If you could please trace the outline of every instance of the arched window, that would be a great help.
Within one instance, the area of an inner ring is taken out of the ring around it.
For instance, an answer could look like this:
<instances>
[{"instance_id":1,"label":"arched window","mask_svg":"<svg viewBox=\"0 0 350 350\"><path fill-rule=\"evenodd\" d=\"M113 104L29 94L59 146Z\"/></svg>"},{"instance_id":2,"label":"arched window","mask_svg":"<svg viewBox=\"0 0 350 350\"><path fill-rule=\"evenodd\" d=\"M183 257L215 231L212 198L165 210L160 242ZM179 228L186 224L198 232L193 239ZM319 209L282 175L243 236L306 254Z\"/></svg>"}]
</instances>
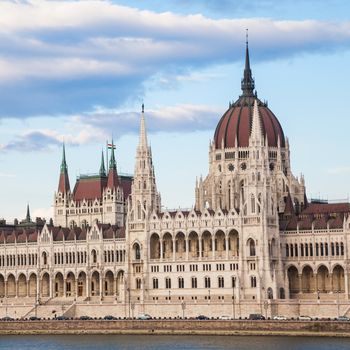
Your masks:
<instances>
[{"instance_id":1,"label":"arched window","mask_svg":"<svg viewBox=\"0 0 350 350\"><path fill-rule=\"evenodd\" d=\"M197 288L197 278L196 277L192 277L191 280L191 287L193 288Z\"/></svg>"},{"instance_id":2,"label":"arched window","mask_svg":"<svg viewBox=\"0 0 350 350\"><path fill-rule=\"evenodd\" d=\"M47 253L45 252L43 252L43 264L46 265L47 265Z\"/></svg>"},{"instance_id":3,"label":"arched window","mask_svg":"<svg viewBox=\"0 0 350 350\"><path fill-rule=\"evenodd\" d=\"M153 278L153 289L158 289L158 284L159 286L158 282L158 279L157 278Z\"/></svg>"},{"instance_id":4,"label":"arched window","mask_svg":"<svg viewBox=\"0 0 350 350\"><path fill-rule=\"evenodd\" d=\"M251 195L251 213L253 213L254 215L255 211L255 199L254 195Z\"/></svg>"},{"instance_id":5,"label":"arched window","mask_svg":"<svg viewBox=\"0 0 350 350\"><path fill-rule=\"evenodd\" d=\"M267 298L269 299L273 299L273 291L271 287L270 286L267 290Z\"/></svg>"},{"instance_id":6,"label":"arched window","mask_svg":"<svg viewBox=\"0 0 350 350\"><path fill-rule=\"evenodd\" d=\"M205 288L211 288L211 282L210 277L205 277L205 281L204 279L205 284Z\"/></svg>"},{"instance_id":7,"label":"arched window","mask_svg":"<svg viewBox=\"0 0 350 350\"><path fill-rule=\"evenodd\" d=\"M135 260L140 260L141 256L141 252L140 247L138 243L135 243L134 246L134 256Z\"/></svg>"},{"instance_id":8,"label":"arched window","mask_svg":"<svg viewBox=\"0 0 350 350\"><path fill-rule=\"evenodd\" d=\"M141 279L140 278L136 278L136 289L141 289Z\"/></svg>"},{"instance_id":9,"label":"arched window","mask_svg":"<svg viewBox=\"0 0 350 350\"><path fill-rule=\"evenodd\" d=\"M179 277L178 280L178 288L182 289L183 287L184 289L184 278L183 277Z\"/></svg>"},{"instance_id":10,"label":"arched window","mask_svg":"<svg viewBox=\"0 0 350 350\"><path fill-rule=\"evenodd\" d=\"M168 276L165 280L165 283L166 289L171 289L171 280Z\"/></svg>"},{"instance_id":11,"label":"arched window","mask_svg":"<svg viewBox=\"0 0 350 350\"><path fill-rule=\"evenodd\" d=\"M97 263L97 254L95 249L94 249L91 251L92 263Z\"/></svg>"},{"instance_id":12,"label":"arched window","mask_svg":"<svg viewBox=\"0 0 350 350\"><path fill-rule=\"evenodd\" d=\"M256 288L257 284L256 281L256 277L255 276L251 276L251 286L252 288Z\"/></svg>"},{"instance_id":13,"label":"arched window","mask_svg":"<svg viewBox=\"0 0 350 350\"><path fill-rule=\"evenodd\" d=\"M256 254L255 243L253 239L249 239L248 243L249 249L249 255L252 256L256 256Z\"/></svg>"},{"instance_id":14,"label":"arched window","mask_svg":"<svg viewBox=\"0 0 350 350\"><path fill-rule=\"evenodd\" d=\"M224 288L224 277L220 276L218 278L218 288Z\"/></svg>"}]
</instances>

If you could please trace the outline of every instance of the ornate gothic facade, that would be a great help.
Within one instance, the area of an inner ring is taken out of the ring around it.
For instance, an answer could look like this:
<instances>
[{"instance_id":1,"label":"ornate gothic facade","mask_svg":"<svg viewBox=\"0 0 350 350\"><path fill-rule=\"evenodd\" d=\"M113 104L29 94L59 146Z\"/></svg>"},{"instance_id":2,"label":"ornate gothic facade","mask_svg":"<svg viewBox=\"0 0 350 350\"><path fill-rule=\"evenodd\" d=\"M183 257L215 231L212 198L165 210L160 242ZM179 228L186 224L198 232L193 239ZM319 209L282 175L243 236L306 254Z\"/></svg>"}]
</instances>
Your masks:
<instances>
[{"instance_id":1,"label":"ornate gothic facade","mask_svg":"<svg viewBox=\"0 0 350 350\"><path fill-rule=\"evenodd\" d=\"M320 305L334 314L333 307L335 300L342 313L348 312L349 286L349 273L350 203L307 202L304 178L294 176L291 169L289 143L278 120L266 104L257 97L251 71L247 46L241 97L229 107L220 120L209 148L209 174L195 183L195 207L189 211L161 211L161 198L157 188L151 149L148 145L143 107L141 116L139 143L136 153L134 177L118 176L114 152L112 148L108 174L105 170L103 155L99 175L80 177L71 192L64 148L58 188L54 198L54 223L32 223L28 212L27 219L15 226L0 224L0 297L4 306L34 300L35 306L21 312L25 316L40 308L43 316L50 305L62 305L62 314L71 310L93 305L96 311L100 305L114 305L118 313L126 315L135 309L162 315L176 315L187 306L194 313L199 313L205 305L208 314L213 316L226 311L231 304L233 316L242 316L266 306L271 315L288 304L290 316L298 313L308 300L317 316L322 314Z\"/></svg>"}]
</instances>

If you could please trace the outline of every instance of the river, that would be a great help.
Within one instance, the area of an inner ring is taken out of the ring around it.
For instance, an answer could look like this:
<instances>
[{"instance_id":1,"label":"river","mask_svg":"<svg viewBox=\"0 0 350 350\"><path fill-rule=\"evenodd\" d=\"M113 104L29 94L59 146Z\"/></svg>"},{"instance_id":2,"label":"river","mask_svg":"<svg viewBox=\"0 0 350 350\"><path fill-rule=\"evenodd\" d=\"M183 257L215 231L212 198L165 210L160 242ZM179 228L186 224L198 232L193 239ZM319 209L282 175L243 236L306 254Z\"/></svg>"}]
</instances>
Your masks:
<instances>
[{"instance_id":1,"label":"river","mask_svg":"<svg viewBox=\"0 0 350 350\"><path fill-rule=\"evenodd\" d=\"M37 335L20 336L22 335L10 336L0 336L0 349L12 350L16 349L25 350L63 350L67 349L72 350L78 349L97 350L121 349L132 350L198 350L204 350L208 349L213 350L246 350L250 349L259 350L346 350L350 349L350 338L298 337L286 337L268 336L264 337L248 336L184 336L120 335Z\"/></svg>"}]
</instances>

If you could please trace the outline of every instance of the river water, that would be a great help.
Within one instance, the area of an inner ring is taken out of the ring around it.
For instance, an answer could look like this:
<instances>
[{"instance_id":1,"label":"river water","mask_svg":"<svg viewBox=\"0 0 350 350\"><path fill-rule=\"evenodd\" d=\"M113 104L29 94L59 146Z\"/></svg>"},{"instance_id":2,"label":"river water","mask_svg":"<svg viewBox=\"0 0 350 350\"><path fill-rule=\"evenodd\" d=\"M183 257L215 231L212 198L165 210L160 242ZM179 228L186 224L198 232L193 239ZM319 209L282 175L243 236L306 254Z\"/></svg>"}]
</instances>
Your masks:
<instances>
[{"instance_id":1,"label":"river water","mask_svg":"<svg viewBox=\"0 0 350 350\"><path fill-rule=\"evenodd\" d=\"M326 338L296 337L280 337L228 336L185 336L127 335L60 335L57 336L35 335L22 336L18 335L16 336L0 336L0 349L21 350L63 350L67 349L72 350L79 349L107 350L112 349L141 350L204 350L208 349L213 350L245 350L249 349L260 350L341 350L350 349L350 339L346 338Z\"/></svg>"}]
</instances>

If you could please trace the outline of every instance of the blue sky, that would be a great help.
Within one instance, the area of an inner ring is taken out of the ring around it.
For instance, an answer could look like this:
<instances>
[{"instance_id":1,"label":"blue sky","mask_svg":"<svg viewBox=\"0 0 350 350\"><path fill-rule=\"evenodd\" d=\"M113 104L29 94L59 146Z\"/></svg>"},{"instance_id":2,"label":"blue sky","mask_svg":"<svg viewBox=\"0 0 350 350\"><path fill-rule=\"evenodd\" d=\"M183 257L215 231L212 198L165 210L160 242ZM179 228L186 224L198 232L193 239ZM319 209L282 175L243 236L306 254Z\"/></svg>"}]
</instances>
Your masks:
<instances>
[{"instance_id":1,"label":"blue sky","mask_svg":"<svg viewBox=\"0 0 350 350\"><path fill-rule=\"evenodd\" d=\"M193 0L43 1L39 0L13 1L1 0L0 6L0 216L9 220L25 216L25 206L29 202L34 216L50 216L54 192L57 188L62 140L66 142L67 158L72 185L78 174L98 172L101 148L112 134L116 140L119 172L133 173L140 108L143 100L146 108L146 121L153 152L157 181L164 207L192 207L194 199L195 176L206 175L208 168L208 146L217 123L231 101L239 97L244 58L245 29L249 28L251 62L259 98L269 100L269 106L278 117L290 141L293 173L297 175L304 173L309 197L344 199L349 196L350 161L348 152L349 108L350 4L347 0L296 0L292 1L256 0Z\"/></svg>"}]
</instances>

